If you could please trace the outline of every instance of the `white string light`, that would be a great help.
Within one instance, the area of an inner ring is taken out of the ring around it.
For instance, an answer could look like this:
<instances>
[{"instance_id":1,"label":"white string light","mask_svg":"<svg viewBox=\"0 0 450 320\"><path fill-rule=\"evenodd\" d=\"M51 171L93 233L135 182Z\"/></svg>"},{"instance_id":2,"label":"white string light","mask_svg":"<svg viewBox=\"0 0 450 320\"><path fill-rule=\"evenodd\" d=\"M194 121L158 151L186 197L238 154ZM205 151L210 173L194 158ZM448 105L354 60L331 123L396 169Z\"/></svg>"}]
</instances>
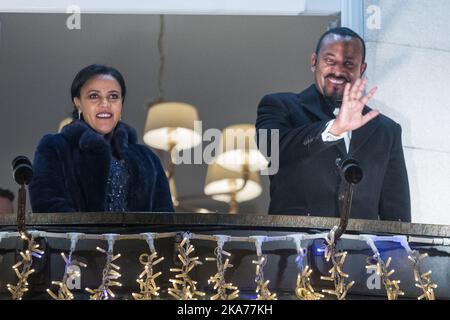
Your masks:
<instances>
[{"instance_id":1,"label":"white string light","mask_svg":"<svg viewBox=\"0 0 450 320\"><path fill-rule=\"evenodd\" d=\"M106 255L106 263L102 273L102 282L98 288L94 289L86 288L86 291L91 294L90 299L93 300L107 300L111 298L115 298L115 294L112 292L111 287L116 286L122 286L122 284L116 280L121 277L121 274L119 273L120 267L112 262L116 260L122 255L119 254L113 255L114 243L117 236L118 235L112 234L105 235L108 242L108 249L107 251L99 247L95 249Z\"/></svg>"},{"instance_id":2,"label":"white string light","mask_svg":"<svg viewBox=\"0 0 450 320\"><path fill-rule=\"evenodd\" d=\"M370 270L375 270L376 274L381 277L383 283L385 288L388 300L397 300L399 296L404 295L404 292L399 288L400 280L391 280L390 277L394 274L395 270L394 269L388 270L389 267L392 260L390 256L385 264L375 244L376 236L366 235L362 235L361 237L366 239L366 242L375 254L371 257L367 258L367 263L369 264L365 267ZM382 238L378 238L378 240L382 240ZM394 238L397 242L398 238Z\"/></svg>"},{"instance_id":3,"label":"white string light","mask_svg":"<svg viewBox=\"0 0 450 320\"><path fill-rule=\"evenodd\" d=\"M231 283L227 283L225 279L225 273L226 269L234 267L229 262L229 258L232 254L222 249L224 244L229 238L228 236L220 235L216 235L217 239L217 246L214 251L215 255L215 258L207 257L205 261L216 261L217 269L217 273L209 278L208 284L213 284L214 291L216 289L216 294L211 297L211 300L234 300L239 296L239 292L238 288ZM225 258L225 262L223 262L223 255L228 256ZM231 291L230 293L227 291Z\"/></svg>"},{"instance_id":4,"label":"white string light","mask_svg":"<svg viewBox=\"0 0 450 320\"><path fill-rule=\"evenodd\" d=\"M257 296L256 300L277 300L277 296L276 293L271 293L268 287L270 280L265 280L264 275L264 267L267 261L267 257L262 254L262 243L268 239L264 236L251 236L254 240L257 254L257 260L253 260L252 263L256 265L256 272L255 281L257 285L256 290Z\"/></svg>"},{"instance_id":5,"label":"white string light","mask_svg":"<svg viewBox=\"0 0 450 320\"><path fill-rule=\"evenodd\" d=\"M67 282L71 279L75 278L80 277L80 274L76 267L82 267L86 268L87 265L79 261L72 259L73 252L74 252L79 238L79 234L73 233L70 234L71 242L69 255L67 258L62 251L61 255L65 263L64 273L62 281L52 281L52 284L59 286L58 292L56 295L52 290L48 289L46 291L51 297L56 300L73 300L74 296L68 287Z\"/></svg>"},{"instance_id":6,"label":"white string light","mask_svg":"<svg viewBox=\"0 0 450 320\"><path fill-rule=\"evenodd\" d=\"M428 253L421 254L415 250L407 257L413 262L414 268L414 276L416 284L415 285L422 290L423 294L418 297L419 300L425 299L428 300L435 300L435 295L433 290L437 288L437 284L432 283L431 279L431 275L432 271L430 270L422 274L420 270L420 265L423 259L428 257Z\"/></svg>"},{"instance_id":7,"label":"white string light","mask_svg":"<svg viewBox=\"0 0 450 320\"><path fill-rule=\"evenodd\" d=\"M327 243L325 250L325 258L328 263L331 259L332 266L329 271L330 275L328 276L321 276L321 280L332 281L334 285L334 290L327 289L323 289L322 292L330 294L335 296L339 300L344 300L349 290L354 285L354 281L349 282L351 283L346 284L345 279L348 278L348 274L344 273L343 268L347 255L346 251L337 252L336 245L334 234L338 227L334 227L330 232L325 239Z\"/></svg>"},{"instance_id":8,"label":"white string light","mask_svg":"<svg viewBox=\"0 0 450 320\"><path fill-rule=\"evenodd\" d=\"M22 241L27 244L27 248L25 251L21 251L19 255L23 258L19 262L12 266L12 267L18 278L18 283L15 285L7 284L8 289L12 295L12 299L17 300L22 300L23 295L28 291L28 279L35 270L31 268L33 261L33 257L41 258L44 253L43 251L39 249L39 244L35 243L35 237L33 236L30 237L26 232L19 232ZM22 269L19 272L19 267Z\"/></svg>"},{"instance_id":9,"label":"white string light","mask_svg":"<svg viewBox=\"0 0 450 320\"><path fill-rule=\"evenodd\" d=\"M33 234L31 237L25 232L20 232L20 237L27 245L27 249L20 252L21 260L12 266L16 275L19 280L16 285L7 284L7 287L12 296L13 300L22 300L23 295L28 291L28 279L35 270L30 268L33 263L33 257L41 258L44 253L45 252L39 249L39 244L35 243ZM22 267L20 272L19 269L20 265Z\"/></svg>"},{"instance_id":10,"label":"white string light","mask_svg":"<svg viewBox=\"0 0 450 320\"><path fill-rule=\"evenodd\" d=\"M311 284L310 277L312 273L312 269L308 265L304 266L304 257L306 256L307 250L306 248L302 248L301 243L303 236L302 234L294 234L287 237L290 238L294 241L297 251L296 263L298 270L295 293L298 299L303 300L319 300L325 296L315 291Z\"/></svg>"},{"instance_id":11,"label":"white string light","mask_svg":"<svg viewBox=\"0 0 450 320\"><path fill-rule=\"evenodd\" d=\"M374 252L378 252L374 242L372 246L367 240L368 236L374 241L387 241L400 243L407 252L414 265L414 273L416 284L424 293L418 299L435 299L434 290L438 285L431 283L431 271L420 274L420 263L428 254L420 254L409 247L408 240L415 243L422 243L436 245L450 246L450 239L446 238L426 238L397 235L392 236L353 235L344 234L340 237L346 239L364 241L369 244ZM28 283L26 280L34 271L31 267L32 261L32 257L38 257L43 253L34 242L34 239L39 237L48 238L55 238L70 239L74 235L70 233L54 233L36 230L32 230L27 233L32 237L23 240L30 240L27 251L21 253L22 261L18 262L14 267L16 274L19 278L19 282L16 286L8 285L8 289L13 295L13 299L21 299L23 295L28 289ZM262 243L270 241L292 241L292 235L285 237L254 236L244 237L227 236L227 241L246 242L258 242L257 249L258 260L252 262L258 266L261 272L266 262L267 257L262 255L261 247ZM332 254L333 249L331 245L332 232L326 233L311 234L301 233L295 234L303 240L318 239L326 239L328 244L325 256L329 261L334 256L338 265L345 262L346 252L336 252ZM110 246L116 241L120 240L143 239L147 239L148 234L137 234L113 235L113 240L110 234L86 234L78 233L77 239L107 240ZM309 287L302 279L308 279L312 272L307 265L301 270L301 266L303 266L303 255L298 251L297 261L299 268L302 272L297 279L297 288L304 287L313 292L312 287ZM120 273L112 265L117 266L111 262L121 255L114 256L108 248L108 252L100 248L96 249L106 254L108 259L108 253L110 251L110 270L112 274L103 278L109 281L110 286L121 285L115 280L120 277ZM60 286L58 294L50 295L54 298L74 298L70 294L70 290L64 290L61 283L65 283L64 278L76 275L75 274L65 273L63 281L52 283ZM215 236L189 233L189 239L199 239L218 242L217 236ZM0 232L0 243L2 239L21 236L23 235L17 232ZM271 297L263 292L268 289L268 281L264 281L259 287L258 292L260 297ZM152 234L152 239L156 239L175 236L177 232L165 233ZM69 253L69 257L63 256L66 265L65 271L71 262L74 263L71 258L71 253ZM106 297L115 297L109 288L102 293L109 295ZM390 263L390 259L384 266L386 270L385 275L391 274L387 269ZM140 262L147 262L151 255L147 256ZM371 267L381 269L382 274L383 266L380 262L380 266ZM153 267L158 259L153 256ZM341 273L342 279L345 279L348 275ZM95 290L91 290L91 294L100 292ZM402 294L398 292L391 297ZM22 266L22 271L17 270ZM335 291L331 294L335 294L339 298ZM263 279L263 273L260 279ZM199 296L204 294L200 292ZM374 255L373 259L378 256ZM97 297L101 298L101 294ZM330 272L333 275L332 269Z\"/></svg>"},{"instance_id":12,"label":"white string light","mask_svg":"<svg viewBox=\"0 0 450 320\"><path fill-rule=\"evenodd\" d=\"M197 296L205 296L205 293L197 290L197 281L192 280L189 273L197 266L202 264L198 257L192 257L190 256L195 250L194 246L190 242L191 234L185 233L183 236L183 240L177 245L178 257L182 265L181 268L171 268L170 271L173 272L178 273L174 279L169 280L172 284L173 287L168 289L168 293L176 299L179 300L197 300Z\"/></svg>"},{"instance_id":13,"label":"white string light","mask_svg":"<svg viewBox=\"0 0 450 320\"><path fill-rule=\"evenodd\" d=\"M158 255L154 246L154 240L155 234L151 233L148 233L143 235L145 236L150 250L150 254L144 253L140 255L139 260L142 265L144 265L144 270L139 276L137 280L140 289L140 293L132 293L133 298L136 300L152 300L153 297L159 296L160 287L157 286L155 280L163 273L161 272L154 273L153 267L160 263L160 262L164 260L164 257L158 258Z\"/></svg>"}]
</instances>

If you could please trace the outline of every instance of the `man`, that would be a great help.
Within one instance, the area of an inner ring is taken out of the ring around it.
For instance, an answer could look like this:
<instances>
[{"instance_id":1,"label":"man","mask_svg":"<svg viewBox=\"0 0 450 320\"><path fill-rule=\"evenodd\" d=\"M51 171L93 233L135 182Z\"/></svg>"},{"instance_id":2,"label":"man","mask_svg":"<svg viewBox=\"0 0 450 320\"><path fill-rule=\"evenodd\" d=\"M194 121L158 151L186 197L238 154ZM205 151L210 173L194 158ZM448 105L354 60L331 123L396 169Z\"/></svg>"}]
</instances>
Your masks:
<instances>
[{"instance_id":1,"label":"man","mask_svg":"<svg viewBox=\"0 0 450 320\"><path fill-rule=\"evenodd\" d=\"M13 204L14 198L14 194L10 191L9 190L0 188L0 214L3 213L14 213Z\"/></svg>"},{"instance_id":2,"label":"man","mask_svg":"<svg viewBox=\"0 0 450 320\"><path fill-rule=\"evenodd\" d=\"M321 37L311 58L311 66L315 79L315 84L298 94L290 93L281 93L266 95L259 104L256 125L257 129L278 129L280 138L279 145L279 171L270 177L270 188L271 200L269 214L291 214L338 217L339 213L338 191L341 180L338 167L344 159L355 159L363 170L363 178L355 188L350 218L411 221L409 187L401 140L401 126L392 120L365 105L375 95L376 87L364 95L367 78L361 79L366 69L364 40L357 34L348 28L336 28L328 31Z\"/></svg>"}]
</instances>

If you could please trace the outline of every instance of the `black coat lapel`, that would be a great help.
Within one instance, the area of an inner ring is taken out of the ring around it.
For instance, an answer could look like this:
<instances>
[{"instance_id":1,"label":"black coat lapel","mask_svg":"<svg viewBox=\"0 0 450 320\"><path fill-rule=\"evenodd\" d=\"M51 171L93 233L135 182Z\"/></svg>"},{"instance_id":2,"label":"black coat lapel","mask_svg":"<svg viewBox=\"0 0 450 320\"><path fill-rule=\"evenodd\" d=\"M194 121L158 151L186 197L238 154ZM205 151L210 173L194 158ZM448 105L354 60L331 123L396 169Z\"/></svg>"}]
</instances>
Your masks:
<instances>
[{"instance_id":1,"label":"black coat lapel","mask_svg":"<svg viewBox=\"0 0 450 320\"><path fill-rule=\"evenodd\" d=\"M154 167L153 162L149 161L144 154L139 151L138 148L134 148L134 152L126 152L126 158L130 175L129 174L128 189L128 205L139 211L152 211L151 205L153 202L153 190L155 190L155 174L156 170Z\"/></svg>"},{"instance_id":2,"label":"black coat lapel","mask_svg":"<svg viewBox=\"0 0 450 320\"><path fill-rule=\"evenodd\" d=\"M368 140L380 124L379 116L375 118L362 127L352 132L352 134L349 151L350 154L355 154ZM371 111L370 107L365 106L363 112L364 115Z\"/></svg>"},{"instance_id":3,"label":"black coat lapel","mask_svg":"<svg viewBox=\"0 0 450 320\"><path fill-rule=\"evenodd\" d=\"M90 190L87 194L84 195L86 200L86 206L92 211L96 211L101 212L105 211L106 187L109 174L111 154L111 149L103 136L91 130L86 130L80 139L79 144L80 159L79 164L79 170L81 177L80 182L82 186L81 190Z\"/></svg>"},{"instance_id":4,"label":"black coat lapel","mask_svg":"<svg viewBox=\"0 0 450 320\"><path fill-rule=\"evenodd\" d=\"M341 155L341 156L345 158L347 154L347 150L346 148L344 139L340 139L342 140L334 146L339 150L339 151Z\"/></svg>"},{"instance_id":5,"label":"black coat lapel","mask_svg":"<svg viewBox=\"0 0 450 320\"><path fill-rule=\"evenodd\" d=\"M334 114L333 114L331 109L327 106L321 97L314 84L302 92L298 95L300 100L303 107L315 116L321 120L329 121L335 118ZM334 146L339 150L339 151L342 156L346 156L347 152L343 138L342 140Z\"/></svg>"},{"instance_id":6,"label":"black coat lapel","mask_svg":"<svg viewBox=\"0 0 450 320\"><path fill-rule=\"evenodd\" d=\"M321 120L331 120L335 117L332 114L332 110L328 110L326 105L322 102L318 92L315 86L316 85L312 85L298 95L301 103L304 108L311 113L317 117Z\"/></svg>"},{"instance_id":7,"label":"black coat lapel","mask_svg":"<svg viewBox=\"0 0 450 320\"><path fill-rule=\"evenodd\" d=\"M71 144L73 161L72 161L74 169L76 182L65 182L70 185L73 184L80 186L77 207L76 209L82 211L94 211L103 212L105 208L106 188L106 183L109 175L109 171L111 155L111 149L103 136L97 133L83 121L75 120L72 123L64 127L61 133L67 140Z\"/></svg>"}]
</instances>

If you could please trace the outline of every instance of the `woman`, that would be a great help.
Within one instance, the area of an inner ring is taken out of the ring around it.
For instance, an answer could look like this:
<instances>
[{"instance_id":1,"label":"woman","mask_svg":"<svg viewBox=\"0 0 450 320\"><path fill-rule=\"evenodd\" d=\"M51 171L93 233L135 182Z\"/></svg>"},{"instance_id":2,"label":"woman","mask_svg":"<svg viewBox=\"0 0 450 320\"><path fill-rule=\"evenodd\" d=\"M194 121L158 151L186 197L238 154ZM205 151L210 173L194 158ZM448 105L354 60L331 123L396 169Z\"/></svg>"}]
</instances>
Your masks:
<instances>
[{"instance_id":1,"label":"woman","mask_svg":"<svg viewBox=\"0 0 450 320\"><path fill-rule=\"evenodd\" d=\"M114 212L135 211L174 212L167 179L158 157L148 148L137 143L137 136L134 129L120 121L126 90L124 79L117 69L101 65L90 65L79 72L73 81L71 88L71 94L74 105L73 121L58 134L44 136L37 147L34 159L34 176L29 188L31 205L34 212Z\"/></svg>"}]
</instances>

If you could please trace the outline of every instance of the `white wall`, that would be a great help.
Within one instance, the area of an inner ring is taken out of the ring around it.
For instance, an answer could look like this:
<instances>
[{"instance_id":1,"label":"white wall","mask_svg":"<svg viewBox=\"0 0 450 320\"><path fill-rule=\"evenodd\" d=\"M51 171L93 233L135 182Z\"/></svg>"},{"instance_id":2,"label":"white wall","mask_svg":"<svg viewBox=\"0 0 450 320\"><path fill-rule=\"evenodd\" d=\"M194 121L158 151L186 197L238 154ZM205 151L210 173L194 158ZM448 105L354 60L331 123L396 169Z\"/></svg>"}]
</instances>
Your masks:
<instances>
[{"instance_id":1,"label":"white wall","mask_svg":"<svg viewBox=\"0 0 450 320\"><path fill-rule=\"evenodd\" d=\"M376 17L366 12L366 21L373 22L369 25L365 23L364 36L367 42L367 54L369 86L378 85L379 90L371 106L379 108L381 112L389 116L402 125L404 148L410 183L413 221L419 223L450 224L450 197L448 193L450 189L450 27L450 0L365 0L364 7L377 6L380 11L380 29L372 28L377 24L371 19Z\"/></svg>"}]
</instances>

